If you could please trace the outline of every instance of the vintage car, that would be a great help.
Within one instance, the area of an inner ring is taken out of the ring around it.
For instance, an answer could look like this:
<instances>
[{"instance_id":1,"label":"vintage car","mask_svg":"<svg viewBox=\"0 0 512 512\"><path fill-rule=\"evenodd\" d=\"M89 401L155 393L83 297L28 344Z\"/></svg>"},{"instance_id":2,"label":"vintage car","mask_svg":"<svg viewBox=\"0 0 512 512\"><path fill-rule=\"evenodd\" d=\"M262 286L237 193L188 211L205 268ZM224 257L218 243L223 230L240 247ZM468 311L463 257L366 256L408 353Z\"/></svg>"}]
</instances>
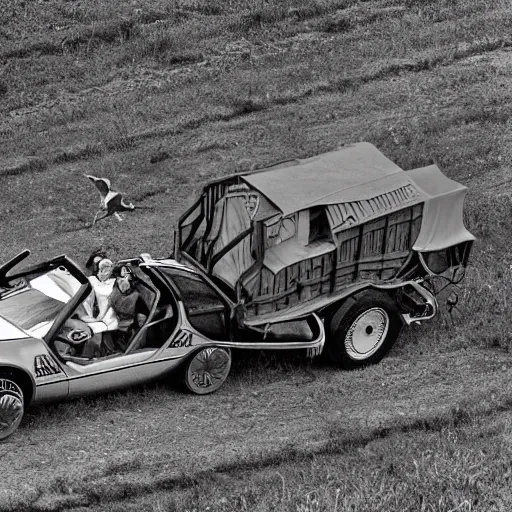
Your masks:
<instances>
[{"instance_id":1,"label":"vintage car","mask_svg":"<svg viewBox=\"0 0 512 512\"><path fill-rule=\"evenodd\" d=\"M435 280L443 279L450 285L463 279L474 237L463 225L463 207L466 187L446 177L436 165L404 171L369 143L359 143L307 159L284 162L265 169L236 174L213 181L205 187L201 196L180 219L175 238L175 259L205 274L234 302L239 325L263 329L277 321L291 321L314 313L322 319L326 333L325 352L333 362L348 368L378 362L397 338L403 324L431 319L438 311Z\"/></svg>"},{"instance_id":2,"label":"vintage car","mask_svg":"<svg viewBox=\"0 0 512 512\"><path fill-rule=\"evenodd\" d=\"M99 357L82 357L81 350L93 334L85 328L76 328L78 313L91 292L91 284L78 265L66 256L61 256L41 264L15 271L15 267L31 253L27 249L0 267L0 439L5 439L14 432L21 422L24 411L28 404L108 391L164 377L174 369L190 391L199 394L211 393L220 387L228 375L231 365L231 348L254 349L308 349L312 355L320 352L325 339L323 325L316 314L293 321L277 322L264 330L236 325L234 321L234 303L201 272L170 259L153 260L148 254L118 263L119 267L128 268L135 278L135 286L148 314L144 324L138 327L124 347Z\"/></svg>"}]
</instances>

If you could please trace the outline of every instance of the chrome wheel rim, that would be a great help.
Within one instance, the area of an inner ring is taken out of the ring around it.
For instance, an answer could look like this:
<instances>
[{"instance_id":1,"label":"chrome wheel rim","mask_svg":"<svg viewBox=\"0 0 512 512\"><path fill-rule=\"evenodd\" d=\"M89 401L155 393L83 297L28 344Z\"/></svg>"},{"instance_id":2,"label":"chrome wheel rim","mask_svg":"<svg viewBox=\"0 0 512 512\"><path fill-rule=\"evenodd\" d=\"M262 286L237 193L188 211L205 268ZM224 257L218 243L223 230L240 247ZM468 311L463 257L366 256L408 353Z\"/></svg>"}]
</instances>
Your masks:
<instances>
[{"instance_id":1,"label":"chrome wheel rim","mask_svg":"<svg viewBox=\"0 0 512 512\"><path fill-rule=\"evenodd\" d=\"M191 391L197 394L204 394L211 393L219 389L226 379L229 373L231 365L231 355L229 351L221 348L205 348L197 353L190 362L187 371L187 380L186 384Z\"/></svg>"},{"instance_id":2,"label":"chrome wheel rim","mask_svg":"<svg viewBox=\"0 0 512 512\"><path fill-rule=\"evenodd\" d=\"M4 439L14 432L21 422L24 410L24 403L22 391L14 382L4 379L0 379L0 439Z\"/></svg>"},{"instance_id":3,"label":"chrome wheel rim","mask_svg":"<svg viewBox=\"0 0 512 512\"><path fill-rule=\"evenodd\" d=\"M372 356L383 344L388 332L390 323L388 314L383 308L371 308L358 316L351 325L345 338L345 348L348 356L355 360L363 360Z\"/></svg>"}]
</instances>

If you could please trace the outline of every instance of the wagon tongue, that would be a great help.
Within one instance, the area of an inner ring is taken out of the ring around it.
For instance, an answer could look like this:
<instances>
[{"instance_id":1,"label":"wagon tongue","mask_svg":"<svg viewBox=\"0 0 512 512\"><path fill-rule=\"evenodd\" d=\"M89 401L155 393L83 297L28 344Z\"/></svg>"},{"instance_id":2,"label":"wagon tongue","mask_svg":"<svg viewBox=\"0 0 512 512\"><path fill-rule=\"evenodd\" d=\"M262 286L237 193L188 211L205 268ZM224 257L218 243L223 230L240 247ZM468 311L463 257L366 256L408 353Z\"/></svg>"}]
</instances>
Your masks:
<instances>
[{"instance_id":1,"label":"wagon tongue","mask_svg":"<svg viewBox=\"0 0 512 512\"><path fill-rule=\"evenodd\" d=\"M8 272L26 258L30 255L30 251L26 249L2 265L0 267L0 286L6 278Z\"/></svg>"}]
</instances>

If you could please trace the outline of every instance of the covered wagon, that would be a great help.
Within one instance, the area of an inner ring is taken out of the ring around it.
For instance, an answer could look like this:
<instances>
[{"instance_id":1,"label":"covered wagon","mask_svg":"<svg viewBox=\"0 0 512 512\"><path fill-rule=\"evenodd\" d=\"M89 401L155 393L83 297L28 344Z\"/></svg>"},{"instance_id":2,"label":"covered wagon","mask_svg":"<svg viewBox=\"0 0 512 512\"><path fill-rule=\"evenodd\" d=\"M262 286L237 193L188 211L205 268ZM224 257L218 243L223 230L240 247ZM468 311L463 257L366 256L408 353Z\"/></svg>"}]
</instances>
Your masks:
<instances>
[{"instance_id":1,"label":"covered wagon","mask_svg":"<svg viewBox=\"0 0 512 512\"><path fill-rule=\"evenodd\" d=\"M430 283L432 276L442 275L452 283L462 278L474 239L463 224L463 206L466 187L446 177L435 164L405 172L370 143L356 143L337 150L302 160L287 161L264 169L236 174L212 181L204 187L202 195L179 220L174 257L182 263L198 269L232 301L234 314L241 332L263 331L276 323L296 320L312 314L321 318L326 332L326 351L333 361L343 366L352 367L379 361L397 338L403 324L427 320L437 315L438 305Z\"/></svg>"}]
</instances>

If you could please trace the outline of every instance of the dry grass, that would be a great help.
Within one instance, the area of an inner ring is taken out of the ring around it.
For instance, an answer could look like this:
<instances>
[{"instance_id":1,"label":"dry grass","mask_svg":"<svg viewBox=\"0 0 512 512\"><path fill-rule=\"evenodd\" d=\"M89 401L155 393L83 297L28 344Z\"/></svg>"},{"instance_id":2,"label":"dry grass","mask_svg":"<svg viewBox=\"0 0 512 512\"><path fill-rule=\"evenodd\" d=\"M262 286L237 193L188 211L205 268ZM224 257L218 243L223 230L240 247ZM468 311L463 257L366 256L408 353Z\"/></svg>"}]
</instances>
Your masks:
<instances>
[{"instance_id":1,"label":"dry grass","mask_svg":"<svg viewBox=\"0 0 512 512\"><path fill-rule=\"evenodd\" d=\"M395 434L348 446L339 453L289 456L287 460L256 469L239 469L207 475L199 481L183 482L174 486L171 494L161 491L152 497L152 510L185 511L241 511L268 510L302 512L330 511L334 512L399 510L404 511L430 510L441 511L503 511L509 506L511 497L505 487L510 477L507 462L510 452L511 417L509 413L498 418L457 428L448 426L438 429ZM110 510L135 510L149 503L145 498L129 499Z\"/></svg>"},{"instance_id":2,"label":"dry grass","mask_svg":"<svg viewBox=\"0 0 512 512\"><path fill-rule=\"evenodd\" d=\"M192 467L180 461L184 454L175 452L176 429L181 430L188 416L195 421L209 408L172 395L168 397L181 409L168 430L162 425L144 429L145 414L158 404L166 415L171 411L165 388L152 388L52 407L30 416L30 420L39 422L41 431L47 431L55 424L56 414L63 414L59 456L68 455L77 460L85 458L79 465L88 468L86 474L71 468L25 498L23 510L61 510L82 505L92 510L155 510L158 505L164 510L228 511L243 510L277 510L282 511L323 510L437 510L448 511L463 503L463 510L498 510L509 503L508 478L508 460L510 453L511 400L501 386L509 383L511 379L488 368L497 379L492 387L485 380L490 374L482 369L476 370L483 384L479 395L464 396L464 389L458 389L451 406L418 411L404 409L404 400L397 400L400 415L372 416L370 408L384 410L386 404L360 406L367 418L359 425L328 412L325 403L335 410L344 402L331 391L342 385L345 393L362 384L367 392L370 382L355 375L339 381L332 389L316 388L314 399L306 401L318 414L327 416L320 429L301 440L293 437L279 441L273 450L236 455L243 445L247 451L260 431L261 414L273 406L277 386L251 386L261 392L264 405L258 409L233 408L234 393L224 395L224 410L231 413L231 431L217 431L215 438L222 452L216 460L206 442L203 451L193 443L206 432L189 423L187 457ZM65 447L68 442L100 422L105 426L97 449L84 445L74 452ZM289 404L276 421L283 424L282 435L308 430L312 425L310 417L299 425L293 424L297 411ZM267 360L265 364L277 372L280 379L286 376L287 368ZM125 431L133 438L124 446L111 434ZM50 465L53 454L49 449L34 457L34 466L44 457ZM240 402L255 401L245 383ZM241 440L239 428L245 423L254 425L258 432L245 431ZM295 378L303 378L303 368L288 364ZM359 415L353 403L345 402L345 412ZM396 393L397 382L389 381L389 394ZM221 425L218 418L209 418L211 428ZM128 425L121 423L122 414L132 419ZM376 404L385 395L377 389ZM428 377L415 381L428 386ZM167 438L169 446L155 446ZM430 378L442 380L442 375L435 374ZM397 363L395 377L401 378ZM91 466L93 455L100 459ZM279 393L287 386L282 380ZM457 378L468 379L469 372Z\"/></svg>"},{"instance_id":3,"label":"dry grass","mask_svg":"<svg viewBox=\"0 0 512 512\"><path fill-rule=\"evenodd\" d=\"M449 176L470 186L465 213L467 226L478 238L461 294L461 309L451 317L444 311L437 320L403 335L388 362L370 370L343 375L297 358L263 355L240 357L224 393L202 402L160 386L30 411L18 437L24 457L35 457L24 469L5 452L7 483L27 510L61 510L86 503L99 510L259 510L328 511L363 510L485 511L510 509L507 461L510 455L509 383L500 369L507 364L512 343L509 294L512 139L511 43L512 7L508 0L375 0L368 2L321 0L240 1L168 0L125 2L44 2L9 2L0 13L0 260L29 245L38 260L65 252L83 262L94 247L103 246L116 258L147 251L160 257L170 254L173 227L205 179L285 159L312 155L351 142L369 140L406 170L435 161ZM82 176L84 172L108 177L135 202L155 208L138 211L119 224L114 218L84 230L98 206L96 192ZM209 469L195 476L199 459L175 428L189 428L176 412L180 407L192 416L210 418L190 434ZM359 436L365 407L388 414L384 426L375 421ZM417 399L426 407L404 420L395 409L404 402L412 408ZM67 426L53 451L44 446L41 436L56 434L58 424ZM228 463L223 447L237 446L245 465ZM43 456L55 478L44 485L38 463ZM88 455L79 461L73 432L79 432ZM139 408L156 420L151 430L136 416ZM475 353L475 367L466 371L462 388L457 375ZM23 474L30 474L40 487L27 491ZM267 455L266 435L279 448L278 455ZM86 469L93 476L80 483L75 478ZM222 417L225 402L236 402L226 418ZM158 456L171 437L180 454L167 448ZM480 407L492 393L500 394L488 407ZM297 421L291 404L305 414ZM293 446L280 438L297 435ZM334 416L335 407L353 415ZM107 441L97 435L100 428L109 434ZM245 415L262 414L252 424ZM487 369L487 357L500 360ZM253 391L269 398L263 405ZM474 404L462 401L464 395L472 395Z\"/></svg>"}]
</instances>

